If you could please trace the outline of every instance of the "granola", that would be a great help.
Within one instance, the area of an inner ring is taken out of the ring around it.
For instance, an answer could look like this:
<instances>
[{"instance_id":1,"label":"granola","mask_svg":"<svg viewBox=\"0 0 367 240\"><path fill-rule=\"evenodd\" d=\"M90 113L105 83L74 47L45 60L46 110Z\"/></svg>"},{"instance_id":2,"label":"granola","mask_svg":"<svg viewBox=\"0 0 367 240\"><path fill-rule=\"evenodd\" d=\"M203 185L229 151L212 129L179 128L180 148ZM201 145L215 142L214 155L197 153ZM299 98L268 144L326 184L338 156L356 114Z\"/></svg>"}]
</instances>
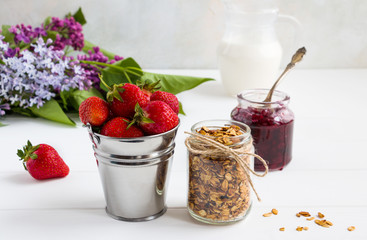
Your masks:
<instances>
[{"instance_id":1,"label":"granola","mask_svg":"<svg viewBox=\"0 0 367 240\"><path fill-rule=\"evenodd\" d=\"M309 212L303 211L302 211L298 213L300 215L306 217L310 217L311 216Z\"/></svg>"},{"instance_id":2,"label":"granola","mask_svg":"<svg viewBox=\"0 0 367 240\"><path fill-rule=\"evenodd\" d=\"M272 212L275 216L276 215L278 214L278 210L276 209L272 209L271 213Z\"/></svg>"},{"instance_id":3,"label":"granola","mask_svg":"<svg viewBox=\"0 0 367 240\"><path fill-rule=\"evenodd\" d=\"M298 231L302 231L303 229L304 228L299 226L295 229Z\"/></svg>"},{"instance_id":4,"label":"granola","mask_svg":"<svg viewBox=\"0 0 367 240\"><path fill-rule=\"evenodd\" d=\"M350 226L349 228L348 226L348 231L354 231L355 229L355 227L354 226Z\"/></svg>"},{"instance_id":5,"label":"granola","mask_svg":"<svg viewBox=\"0 0 367 240\"><path fill-rule=\"evenodd\" d=\"M229 156L215 156L208 154L194 154L189 151L189 182L188 207L191 212L198 217L208 219L213 222L225 222L238 219L245 215L250 206L250 187L245 170L239 164L236 160ZM244 134L240 127L234 125L232 126L227 126L214 130L204 127L197 131L198 133L209 136L213 136L216 141L228 146L233 145L237 140L232 137ZM244 160L248 165L250 162L250 156L244 156Z\"/></svg>"},{"instance_id":6,"label":"granola","mask_svg":"<svg viewBox=\"0 0 367 240\"><path fill-rule=\"evenodd\" d=\"M270 212L269 213L265 213L264 212L263 217L269 217L274 213Z\"/></svg>"},{"instance_id":7,"label":"granola","mask_svg":"<svg viewBox=\"0 0 367 240\"><path fill-rule=\"evenodd\" d=\"M330 221L326 220L315 220L315 223L323 227L329 228L330 226L334 226L333 225Z\"/></svg>"}]
</instances>

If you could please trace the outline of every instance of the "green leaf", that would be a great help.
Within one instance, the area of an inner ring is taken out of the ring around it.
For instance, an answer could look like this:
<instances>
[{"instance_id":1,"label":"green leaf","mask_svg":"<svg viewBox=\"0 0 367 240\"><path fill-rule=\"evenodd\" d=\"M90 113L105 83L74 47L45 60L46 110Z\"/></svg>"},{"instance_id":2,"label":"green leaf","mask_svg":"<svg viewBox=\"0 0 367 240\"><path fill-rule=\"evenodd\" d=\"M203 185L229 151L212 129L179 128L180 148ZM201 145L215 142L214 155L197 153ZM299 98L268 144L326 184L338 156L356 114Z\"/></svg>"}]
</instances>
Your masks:
<instances>
[{"instance_id":1,"label":"green leaf","mask_svg":"<svg viewBox=\"0 0 367 240\"><path fill-rule=\"evenodd\" d=\"M24 50L29 48L30 47L30 43L26 43L22 41L18 43L18 47L20 48L20 52L22 52Z\"/></svg>"},{"instance_id":2,"label":"green leaf","mask_svg":"<svg viewBox=\"0 0 367 240\"><path fill-rule=\"evenodd\" d=\"M65 110L68 111L71 107L77 111L79 110L79 105L86 99L92 96L96 96L102 99L104 99L103 98L102 94L96 89L92 88L88 90L76 90L64 91L60 92L60 96L62 105Z\"/></svg>"},{"instance_id":3,"label":"green leaf","mask_svg":"<svg viewBox=\"0 0 367 240\"><path fill-rule=\"evenodd\" d=\"M128 83L130 82L134 84L136 84L137 80L139 80L143 74L143 72L141 68L136 61L132 58L127 58L125 59L117 62L111 65L106 64L107 68L102 69L102 76L107 85L110 86L114 84ZM100 86L103 90L108 91L108 89L102 83ZM102 63L101 66L103 66Z\"/></svg>"},{"instance_id":4,"label":"green leaf","mask_svg":"<svg viewBox=\"0 0 367 240\"><path fill-rule=\"evenodd\" d=\"M60 106L56 100L52 99L48 101L40 108L35 107L37 106L33 106L29 108L33 114L39 117L47 119L53 121L70 125L75 126L75 122L74 122L65 114Z\"/></svg>"},{"instance_id":5,"label":"green leaf","mask_svg":"<svg viewBox=\"0 0 367 240\"><path fill-rule=\"evenodd\" d=\"M50 16L46 18L43 23L45 28L47 26L52 22L52 17Z\"/></svg>"},{"instance_id":6,"label":"green leaf","mask_svg":"<svg viewBox=\"0 0 367 240\"><path fill-rule=\"evenodd\" d=\"M27 108L27 109L19 107L13 107L11 110L16 113L26 116L31 117L36 117L32 112L31 110Z\"/></svg>"},{"instance_id":7,"label":"green leaf","mask_svg":"<svg viewBox=\"0 0 367 240\"><path fill-rule=\"evenodd\" d=\"M77 12L73 14L74 19L82 25L85 25L87 22L82 11L81 6L77 11Z\"/></svg>"},{"instance_id":8,"label":"green leaf","mask_svg":"<svg viewBox=\"0 0 367 240\"><path fill-rule=\"evenodd\" d=\"M141 81L152 82L156 82L160 81L160 90L162 91L169 92L175 95L181 92L189 90L196 87L201 84L205 82L215 80L211 78L205 78L185 76L175 75L171 75L152 73L144 72L143 77L142 75ZM185 115L186 115L183 109L182 103L180 101L179 104L179 113Z\"/></svg>"},{"instance_id":9,"label":"green leaf","mask_svg":"<svg viewBox=\"0 0 367 240\"><path fill-rule=\"evenodd\" d=\"M172 75L170 75L154 73L144 72L144 73L141 79L147 81L151 81L155 82L160 80L161 91L164 91L169 92L175 95L181 92L192 89L205 82L215 80L211 78L192 77L188 76Z\"/></svg>"},{"instance_id":10,"label":"green leaf","mask_svg":"<svg viewBox=\"0 0 367 240\"><path fill-rule=\"evenodd\" d=\"M84 40L84 46L82 50L84 53L88 53L89 50L92 50L93 52L93 47L94 47L98 46L86 40ZM115 56L116 55L108 51L101 48L99 48L100 52L101 52L107 57L111 60L112 58L113 60Z\"/></svg>"},{"instance_id":11,"label":"green leaf","mask_svg":"<svg viewBox=\"0 0 367 240\"><path fill-rule=\"evenodd\" d=\"M53 39L51 40L55 41L58 34L60 34L56 31L53 31L49 30L45 32L47 33L47 35L43 37L43 38L46 43L47 39Z\"/></svg>"},{"instance_id":12,"label":"green leaf","mask_svg":"<svg viewBox=\"0 0 367 240\"><path fill-rule=\"evenodd\" d=\"M73 90L69 90L71 91L62 91L61 90L60 95L62 106L62 108L66 110L67 111L69 106L68 105L70 104L68 104L70 97L72 94Z\"/></svg>"},{"instance_id":13,"label":"green leaf","mask_svg":"<svg viewBox=\"0 0 367 240\"><path fill-rule=\"evenodd\" d=\"M10 44L14 42L14 34L9 31L10 25L2 25L2 30L1 35L5 36L4 37L3 41L6 42L8 42Z\"/></svg>"},{"instance_id":14,"label":"green leaf","mask_svg":"<svg viewBox=\"0 0 367 240\"><path fill-rule=\"evenodd\" d=\"M186 115L186 114L183 109L182 103L180 101L179 104L179 114Z\"/></svg>"},{"instance_id":15,"label":"green leaf","mask_svg":"<svg viewBox=\"0 0 367 240\"><path fill-rule=\"evenodd\" d=\"M100 97L98 98L104 99L102 94L96 89L94 88L92 88L88 90L76 90L71 92L70 97L70 103L73 107L74 109L78 111L79 109L80 104L85 100L90 97L95 96Z\"/></svg>"},{"instance_id":16,"label":"green leaf","mask_svg":"<svg viewBox=\"0 0 367 240\"><path fill-rule=\"evenodd\" d=\"M3 127L7 125L0 122L0 127Z\"/></svg>"}]
</instances>

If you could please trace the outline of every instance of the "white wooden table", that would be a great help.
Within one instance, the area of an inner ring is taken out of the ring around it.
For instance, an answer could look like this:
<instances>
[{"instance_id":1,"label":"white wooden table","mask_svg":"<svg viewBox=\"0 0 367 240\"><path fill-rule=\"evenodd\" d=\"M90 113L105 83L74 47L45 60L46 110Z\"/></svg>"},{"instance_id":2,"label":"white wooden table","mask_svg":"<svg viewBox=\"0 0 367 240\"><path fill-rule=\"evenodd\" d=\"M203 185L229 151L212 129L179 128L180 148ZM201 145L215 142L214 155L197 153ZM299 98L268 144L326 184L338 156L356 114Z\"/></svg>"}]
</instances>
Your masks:
<instances>
[{"instance_id":1,"label":"white wooden table","mask_svg":"<svg viewBox=\"0 0 367 240\"><path fill-rule=\"evenodd\" d=\"M9 125L0 129L0 194L0 239L161 239L328 239L367 239L367 102L365 94L367 90L367 69L360 70L295 70L288 75L279 89L287 92L292 97L290 106L296 114L293 156L292 162L282 172L271 172L264 178L254 178L255 186L263 201L258 203L254 197L252 210L245 220L228 226L215 226L199 223L190 217L186 208L187 180L187 157L184 142L185 137L183 132L190 129L191 125L199 121L209 119L229 119L230 113L237 103L236 99L226 95L221 85L218 72L214 70L156 70L156 72L197 76L214 77L217 81L208 82L193 90L177 95L183 103L187 116L181 116L181 124L177 138L174 162L171 173L167 199L168 210L165 215L153 221L137 223L124 222L115 220L106 215L104 198L90 141L86 130L82 127L77 115L71 117L77 121L77 127L70 127L40 119L32 119L19 116L9 116L1 122ZM47 143L55 147L72 171L66 178L43 181L36 181L25 171L16 154L16 150L24 145L29 138L33 144ZM298 211L308 211L313 215L321 212L335 225L330 228L323 228L310 221L294 216ZM277 208L280 214L268 218L262 217L263 213L269 212L273 208ZM296 226L307 226L310 230L300 232L296 231ZM348 226L355 226L356 230L352 232L347 231ZM279 227L286 227L284 232L279 231Z\"/></svg>"}]
</instances>

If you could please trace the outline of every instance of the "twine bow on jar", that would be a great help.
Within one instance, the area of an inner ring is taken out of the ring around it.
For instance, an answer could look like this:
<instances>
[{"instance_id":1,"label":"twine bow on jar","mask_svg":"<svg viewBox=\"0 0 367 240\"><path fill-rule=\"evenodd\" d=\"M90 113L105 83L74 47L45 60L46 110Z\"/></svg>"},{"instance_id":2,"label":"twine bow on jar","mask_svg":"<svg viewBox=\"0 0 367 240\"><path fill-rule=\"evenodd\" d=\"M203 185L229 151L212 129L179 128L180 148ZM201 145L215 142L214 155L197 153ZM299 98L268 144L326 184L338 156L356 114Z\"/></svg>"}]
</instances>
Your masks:
<instances>
[{"instance_id":1,"label":"twine bow on jar","mask_svg":"<svg viewBox=\"0 0 367 240\"><path fill-rule=\"evenodd\" d=\"M185 141L185 145L190 153L195 154L209 155L216 159L220 159L224 157L232 157L241 167L246 175L248 181L259 202L261 200L253 185L249 172L258 177L264 177L268 172L268 167L266 162L263 158L256 154L251 153L252 143L252 137L250 141L234 147L227 146L221 143L216 141L210 137L201 134L189 132L184 133L191 135ZM261 174L255 172L244 159L244 155L252 156L259 160L263 164L265 168L265 172Z\"/></svg>"}]
</instances>

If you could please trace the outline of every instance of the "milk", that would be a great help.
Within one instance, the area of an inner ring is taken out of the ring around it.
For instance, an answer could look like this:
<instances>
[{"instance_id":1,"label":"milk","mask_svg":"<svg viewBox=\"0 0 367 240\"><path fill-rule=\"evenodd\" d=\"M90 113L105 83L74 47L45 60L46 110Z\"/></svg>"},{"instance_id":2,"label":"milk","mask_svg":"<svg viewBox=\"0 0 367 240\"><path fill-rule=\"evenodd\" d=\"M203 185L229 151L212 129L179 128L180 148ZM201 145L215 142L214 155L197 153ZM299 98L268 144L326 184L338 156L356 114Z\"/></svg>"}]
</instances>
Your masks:
<instances>
[{"instance_id":1,"label":"milk","mask_svg":"<svg viewBox=\"0 0 367 240\"><path fill-rule=\"evenodd\" d=\"M281 58L282 58L282 50L278 41L273 41L253 43L238 41L227 42L224 39L218 46L217 52L218 62L221 75L221 79L226 90L230 95L234 96L245 89L262 88L270 88L278 76Z\"/></svg>"}]
</instances>

